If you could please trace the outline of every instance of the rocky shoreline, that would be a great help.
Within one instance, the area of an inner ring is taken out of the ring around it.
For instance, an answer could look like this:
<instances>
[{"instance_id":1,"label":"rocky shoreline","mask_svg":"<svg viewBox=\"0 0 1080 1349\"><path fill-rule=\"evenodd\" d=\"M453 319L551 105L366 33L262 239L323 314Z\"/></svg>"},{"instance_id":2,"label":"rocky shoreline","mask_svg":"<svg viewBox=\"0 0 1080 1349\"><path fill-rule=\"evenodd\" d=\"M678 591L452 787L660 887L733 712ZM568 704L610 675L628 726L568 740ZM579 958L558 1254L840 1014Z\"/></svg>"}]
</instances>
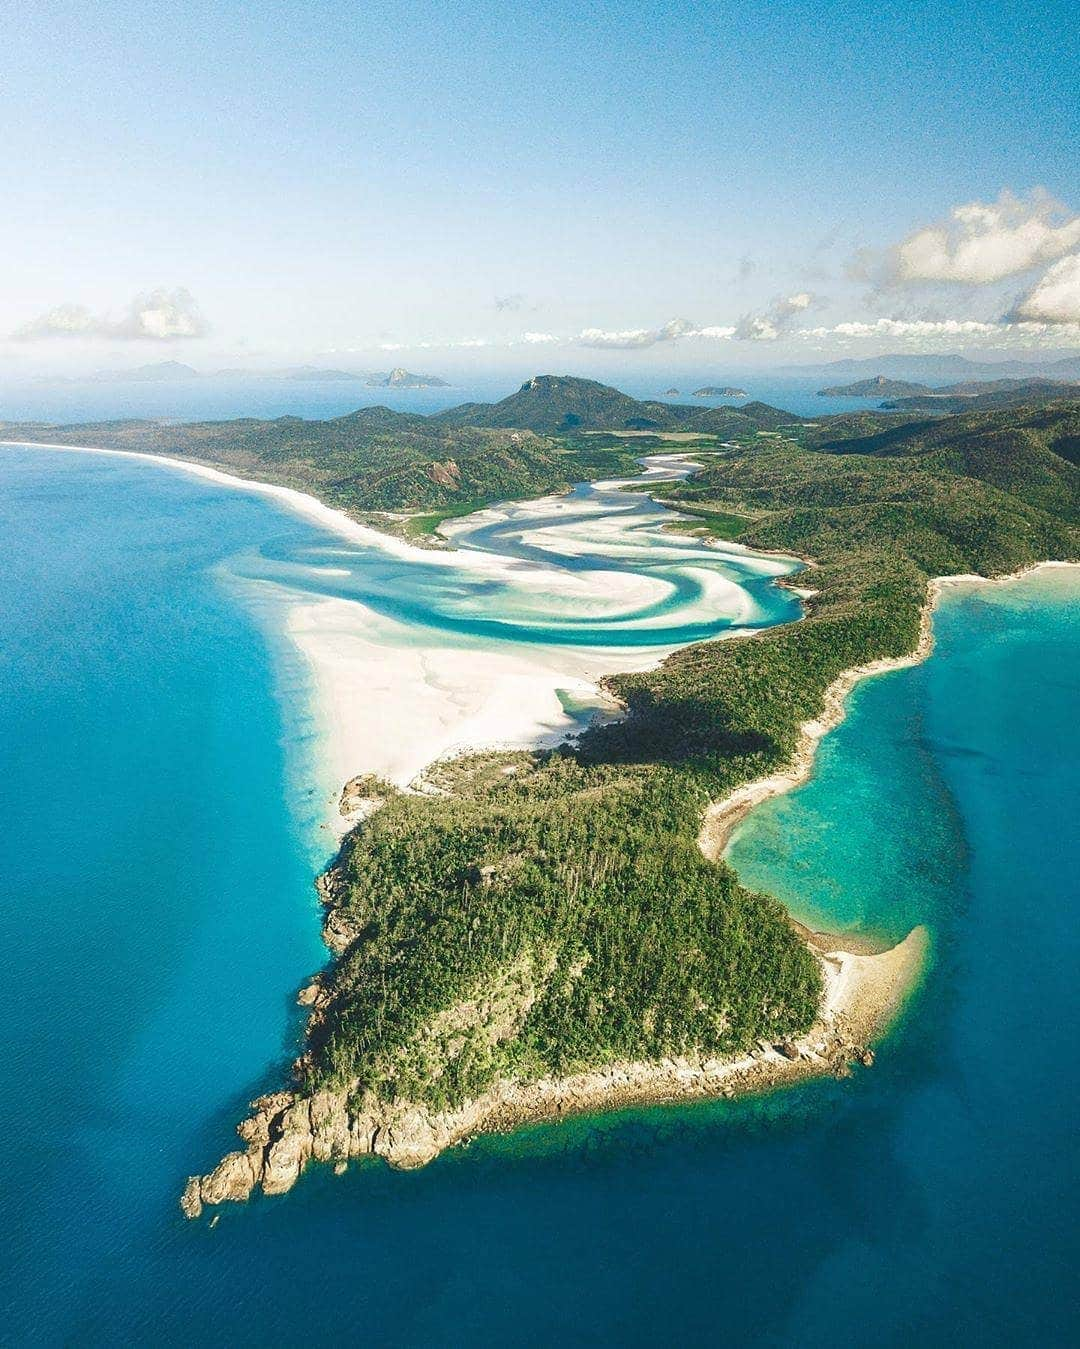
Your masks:
<instances>
[{"instance_id":1,"label":"rocky shoreline","mask_svg":"<svg viewBox=\"0 0 1080 1349\"><path fill-rule=\"evenodd\" d=\"M833 950L819 956L826 984L819 1020L800 1038L773 1044L761 1040L750 1052L728 1059L683 1055L656 1062L617 1063L563 1078L528 1082L502 1081L483 1096L452 1111L436 1111L415 1102L383 1103L357 1086L305 1095L282 1090L251 1102L253 1113L237 1127L245 1148L228 1153L210 1174L189 1177L180 1204L186 1217L198 1218L206 1206L248 1199L257 1188L267 1195L283 1194L295 1184L309 1161L329 1163L342 1172L352 1160L376 1155L397 1168L416 1168L432 1160L444 1149L482 1132L506 1131L525 1123L629 1106L746 1094L827 1074L847 1076L855 1065L873 1064L872 1039L882 1031L916 981L929 941L921 927L892 949L872 956ZM301 991L300 1000L318 1013L321 991L318 981Z\"/></svg>"}]
</instances>

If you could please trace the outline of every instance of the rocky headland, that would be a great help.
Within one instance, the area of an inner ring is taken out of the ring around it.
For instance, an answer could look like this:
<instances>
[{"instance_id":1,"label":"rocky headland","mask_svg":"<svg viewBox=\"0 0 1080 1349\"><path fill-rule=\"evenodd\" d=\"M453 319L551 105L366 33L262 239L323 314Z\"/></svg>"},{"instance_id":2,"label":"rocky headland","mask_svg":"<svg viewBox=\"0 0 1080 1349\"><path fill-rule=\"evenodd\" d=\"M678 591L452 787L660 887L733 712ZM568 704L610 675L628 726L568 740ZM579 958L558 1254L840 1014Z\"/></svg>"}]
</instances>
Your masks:
<instances>
[{"instance_id":1,"label":"rocky headland","mask_svg":"<svg viewBox=\"0 0 1080 1349\"><path fill-rule=\"evenodd\" d=\"M309 1161L329 1163L342 1172L351 1161L376 1156L403 1170L423 1166L447 1148L479 1133L508 1130L525 1123L641 1104L684 1101L761 1091L823 1074L848 1075L856 1065L869 1067L875 1059L871 1043L893 1016L916 980L929 942L925 929L918 928L894 948L874 955L819 949L828 939L809 934L809 942L821 961L825 989L818 1021L802 1037L777 1043L760 1041L747 1053L727 1059L686 1055L655 1062L617 1062L563 1078L499 1082L491 1091L455 1110L440 1111L409 1101L379 1101L355 1083L345 1088L304 1095L284 1090L252 1101L252 1114L237 1126L244 1147L228 1153L209 1174L188 1178L180 1203L186 1217L198 1218L206 1206L248 1199L256 1189L269 1196L284 1193L296 1183ZM319 1017L323 995L317 980L301 991L298 999Z\"/></svg>"}]
</instances>

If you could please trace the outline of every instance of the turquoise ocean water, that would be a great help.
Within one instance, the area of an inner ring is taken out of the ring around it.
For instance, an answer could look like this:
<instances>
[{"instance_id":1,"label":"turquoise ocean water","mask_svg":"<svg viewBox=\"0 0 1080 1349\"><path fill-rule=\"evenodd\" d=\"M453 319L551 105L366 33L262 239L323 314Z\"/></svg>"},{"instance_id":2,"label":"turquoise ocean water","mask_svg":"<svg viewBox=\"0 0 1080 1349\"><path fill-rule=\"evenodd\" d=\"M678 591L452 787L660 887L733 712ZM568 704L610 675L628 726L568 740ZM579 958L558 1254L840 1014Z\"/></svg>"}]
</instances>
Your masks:
<instances>
[{"instance_id":1,"label":"turquoise ocean water","mask_svg":"<svg viewBox=\"0 0 1080 1349\"><path fill-rule=\"evenodd\" d=\"M304 668L272 634L273 602L258 611L229 578L311 587L310 567L336 543L271 501L125 459L0 449L0 501L0 959L9 1006L0 1075L7 1155L0 1180L0 1341L15 1344L245 1344L320 1338L384 1345L692 1342L705 1344L932 1343L1065 1343L1076 1336L1075 1101L1076 844L1071 775L1077 758L1078 580L1065 571L950 594L937 615L938 650L930 664L862 686L846 723L825 742L814 782L753 814L733 843L732 856L747 877L778 892L815 925L894 936L923 921L933 934L933 961L921 990L872 1071L750 1101L627 1113L476 1141L414 1174L361 1165L339 1179L317 1168L287 1197L223 1210L218 1225L185 1223L175 1204L184 1176L221 1154L251 1093L283 1078L301 1027L291 1000L300 980L324 960L311 881L329 847L314 779L318 741ZM334 584L385 607L435 602L436 577L394 585L360 561ZM471 592L456 586L450 607L430 620L444 632L461 625ZM759 622L793 617L747 576Z\"/></svg>"}]
</instances>

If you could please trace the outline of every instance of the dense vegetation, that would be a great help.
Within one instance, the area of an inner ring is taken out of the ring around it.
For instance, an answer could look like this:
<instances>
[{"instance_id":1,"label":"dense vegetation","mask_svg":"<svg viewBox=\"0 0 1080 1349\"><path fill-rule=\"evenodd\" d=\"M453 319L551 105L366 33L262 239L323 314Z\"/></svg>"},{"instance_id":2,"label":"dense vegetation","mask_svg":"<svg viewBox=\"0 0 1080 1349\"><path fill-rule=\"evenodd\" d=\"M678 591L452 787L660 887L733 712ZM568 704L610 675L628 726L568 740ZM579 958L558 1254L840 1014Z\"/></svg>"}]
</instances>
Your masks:
<instances>
[{"instance_id":1,"label":"dense vegetation","mask_svg":"<svg viewBox=\"0 0 1080 1349\"><path fill-rule=\"evenodd\" d=\"M744 891L727 868L705 862L695 840L709 785L664 764L614 764L566 752L543 755L476 756L443 773L444 796L396 796L345 844L339 866L346 915L357 933L329 980L335 999L313 1038L306 1071L309 1083L360 1081L381 1094L450 1104L475 1094L499 1074L544 1075L629 1057L655 1057L693 1047L718 1053L745 1046L759 1036L785 1037L812 1021L819 993L818 971L776 901Z\"/></svg>"},{"instance_id":2,"label":"dense vegetation","mask_svg":"<svg viewBox=\"0 0 1080 1349\"><path fill-rule=\"evenodd\" d=\"M705 861L695 844L702 808L735 786L782 766L796 747L800 723L820 713L825 688L846 668L913 649L929 576L958 572L1004 573L1042 559L1080 557L1079 403L940 419L862 414L740 433L737 443L695 443L703 468L696 477L657 490L744 543L812 558L800 581L816 590L806 621L743 639L685 647L655 671L610 679L630 714L555 752L474 756L435 768L426 795L387 793L387 804L346 839L332 882L348 945L324 979L324 1000L299 1070L306 1086L353 1083L381 1095L451 1105L477 1093L498 1076L558 1074L611 1061L692 1052L721 1054L797 1033L813 1020L820 992L819 969L775 900L747 891L727 866ZM362 510L445 505L496 491L523 492L557 472L605 471L654 446L647 439L578 435L572 442L504 429L434 428L429 421L368 412L333 423L234 424L154 430L161 447L295 483L302 472L326 499ZM440 482L432 467L453 443L458 483Z\"/></svg>"},{"instance_id":3,"label":"dense vegetation","mask_svg":"<svg viewBox=\"0 0 1080 1349\"><path fill-rule=\"evenodd\" d=\"M801 422L801 418L759 402L748 403L740 408L726 407L711 409L653 401L640 401L601 383L568 376L538 376L526 382L518 392L495 404L465 404L436 416L444 425L525 428L544 434L566 435L582 431L684 431L711 434L732 435Z\"/></svg>"},{"instance_id":4,"label":"dense vegetation","mask_svg":"<svg viewBox=\"0 0 1080 1349\"><path fill-rule=\"evenodd\" d=\"M189 458L244 476L296 488L377 527L416 535L431 531L391 517L418 511L439 519L495 501L536 496L568 488L572 482L636 472L636 460L622 445L592 445L587 439L573 446L528 431L446 427L432 419L375 407L324 422L287 416L271 421L249 419L181 424L147 421L124 421L74 426L0 425L0 436L124 449Z\"/></svg>"},{"instance_id":5,"label":"dense vegetation","mask_svg":"<svg viewBox=\"0 0 1080 1349\"><path fill-rule=\"evenodd\" d=\"M1004 379L995 381L973 381L936 390L910 394L893 399L883 404L885 408L916 409L942 414L1041 405L1068 398L1076 398L1080 388L1075 381L1060 381L1048 379Z\"/></svg>"},{"instance_id":6,"label":"dense vegetation","mask_svg":"<svg viewBox=\"0 0 1080 1349\"><path fill-rule=\"evenodd\" d=\"M972 380L937 387L878 376L846 385L828 387L819 391L822 396L879 397L890 399L881 406L887 409L918 410L938 414L983 411L1008 407L1028 407L1077 396L1080 386L1072 381L1037 377Z\"/></svg>"},{"instance_id":7,"label":"dense vegetation","mask_svg":"<svg viewBox=\"0 0 1080 1349\"><path fill-rule=\"evenodd\" d=\"M806 622L737 641L696 645L674 654L657 671L610 680L631 711L626 721L588 731L578 746L547 754L473 757L442 771L443 796L397 797L347 841L340 860L341 901L356 934L327 983L333 999L303 1065L309 1084L360 1080L368 1089L446 1103L474 1094L496 1075L560 1073L616 1059L694 1051L721 1053L796 1031L811 1021L819 992L816 968L773 900L747 892L726 866L705 862L694 844L703 806L740 783L777 768L793 754L801 722L819 713L824 689L847 667L913 649L929 576L960 571L1005 572L1043 558L1080 556L1077 472L1062 459L1009 464L1016 443L1003 420L982 425L982 451L973 448L976 425L960 420L913 433L910 450L836 454L764 436L755 448L715 446L697 478L660 489L670 501L744 521L743 541L814 558L807 583L818 590ZM1032 416L1046 442L1066 446L1075 409L1065 407L1048 424Z\"/></svg>"},{"instance_id":8,"label":"dense vegetation","mask_svg":"<svg viewBox=\"0 0 1080 1349\"><path fill-rule=\"evenodd\" d=\"M493 405L472 404L430 417L375 406L326 421L287 416L269 421L242 419L197 423L133 420L66 426L0 423L0 435L10 439L43 440L172 455L214 465L232 473L303 490L362 521L420 542L430 541L441 521L497 501L526 498L566 489L574 482L636 473L635 447L617 439L570 433L601 429L683 429L710 436L752 437L760 431L800 421L764 404L712 409L641 402L595 381L545 376L530 381L517 393Z\"/></svg>"}]
</instances>

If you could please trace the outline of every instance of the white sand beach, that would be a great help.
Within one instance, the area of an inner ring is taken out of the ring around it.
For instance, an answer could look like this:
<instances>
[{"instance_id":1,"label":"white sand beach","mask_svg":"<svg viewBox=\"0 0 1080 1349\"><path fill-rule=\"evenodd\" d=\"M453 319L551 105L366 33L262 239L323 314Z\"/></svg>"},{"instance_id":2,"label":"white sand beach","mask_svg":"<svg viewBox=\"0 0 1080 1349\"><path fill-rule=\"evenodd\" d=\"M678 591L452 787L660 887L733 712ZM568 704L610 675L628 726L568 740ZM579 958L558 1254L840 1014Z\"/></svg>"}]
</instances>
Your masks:
<instances>
[{"instance_id":1,"label":"white sand beach","mask_svg":"<svg viewBox=\"0 0 1080 1349\"><path fill-rule=\"evenodd\" d=\"M693 586L694 600L681 617L694 622L723 616L736 625L753 622L758 613L753 599L737 580L715 569L726 553L757 575L779 578L792 572L795 560L730 545L694 548L655 529L643 545L637 495L612 496L620 483L683 476L689 467L678 455L645 458L643 478L596 485L606 496L576 501L560 495L493 507L447 525L454 549L426 550L358 523L300 490L242 477L179 457L35 442L34 448L120 457L178 470L227 487L265 495L349 545L492 584L491 608L509 623L579 622L582 616L611 623L613 634L657 630L656 644L627 646L459 638L396 620L355 599L288 590L271 582L249 583L276 591L286 633L310 671L327 824L340 832L350 825L335 809L342 784L360 773L374 773L404 787L434 759L467 749L524 748L556 744L580 724L564 710L560 695L614 714L618 708L597 684L601 676L652 668L678 645L663 643L661 628L671 620L656 609L672 593L674 580L633 569L646 548L650 562L661 561ZM495 523L551 560L525 559L470 547L471 536ZM347 552L341 565L319 568L326 578L349 575ZM580 566L584 554L602 557L607 566L595 569ZM474 601L469 592L461 602L463 613Z\"/></svg>"}]
</instances>

